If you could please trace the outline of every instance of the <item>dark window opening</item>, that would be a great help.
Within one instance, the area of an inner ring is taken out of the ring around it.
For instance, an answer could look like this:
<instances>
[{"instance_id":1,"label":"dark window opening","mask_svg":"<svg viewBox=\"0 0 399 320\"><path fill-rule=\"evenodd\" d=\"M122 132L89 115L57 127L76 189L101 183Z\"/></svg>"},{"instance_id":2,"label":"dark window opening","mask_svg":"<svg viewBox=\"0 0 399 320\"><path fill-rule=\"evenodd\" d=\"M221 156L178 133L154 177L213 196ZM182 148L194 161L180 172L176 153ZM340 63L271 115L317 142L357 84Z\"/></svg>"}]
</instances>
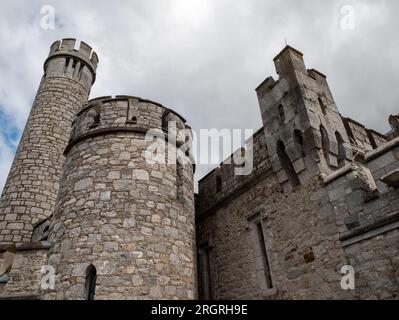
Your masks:
<instances>
[{"instance_id":1,"label":"dark window opening","mask_svg":"<svg viewBox=\"0 0 399 320\"><path fill-rule=\"evenodd\" d=\"M335 134L337 143L338 145L338 167L341 168L345 166L346 152L345 148L344 141L340 133L337 131Z\"/></svg>"},{"instance_id":2,"label":"dark window opening","mask_svg":"<svg viewBox=\"0 0 399 320\"><path fill-rule=\"evenodd\" d=\"M199 269L198 276L198 284L199 300L210 300L214 299L213 291L213 287L211 274L210 251L211 251L209 245L201 246L198 251L198 265Z\"/></svg>"},{"instance_id":3,"label":"dark window opening","mask_svg":"<svg viewBox=\"0 0 399 320\"><path fill-rule=\"evenodd\" d=\"M69 64L71 59L69 58L67 58L65 63L64 70L64 75L66 75Z\"/></svg>"},{"instance_id":4,"label":"dark window opening","mask_svg":"<svg viewBox=\"0 0 399 320\"><path fill-rule=\"evenodd\" d=\"M321 97L319 97L318 100L322 113L325 115L327 114L326 107Z\"/></svg>"},{"instance_id":5,"label":"dark window opening","mask_svg":"<svg viewBox=\"0 0 399 320\"><path fill-rule=\"evenodd\" d=\"M177 161L177 170L176 174L177 174L176 180L177 188L177 198L180 202L184 201L184 166L181 164L179 158Z\"/></svg>"},{"instance_id":6,"label":"dark window opening","mask_svg":"<svg viewBox=\"0 0 399 320\"><path fill-rule=\"evenodd\" d=\"M169 117L170 119L169 115L172 113L170 111L166 111L166 113L165 111L162 117L162 129L166 132L168 132L169 126Z\"/></svg>"},{"instance_id":7,"label":"dark window opening","mask_svg":"<svg viewBox=\"0 0 399 320\"><path fill-rule=\"evenodd\" d=\"M322 150L328 165L330 165L330 143L328 134L325 128L321 125L320 128L322 143Z\"/></svg>"},{"instance_id":8,"label":"dark window opening","mask_svg":"<svg viewBox=\"0 0 399 320\"><path fill-rule=\"evenodd\" d=\"M137 124L138 121L136 116L133 116L130 121L132 124Z\"/></svg>"},{"instance_id":9,"label":"dark window opening","mask_svg":"<svg viewBox=\"0 0 399 320\"><path fill-rule=\"evenodd\" d=\"M297 174L287 153L284 145L282 141L280 139L277 144L277 153L281 164L288 177L291 184L294 188L300 185L300 182Z\"/></svg>"},{"instance_id":10,"label":"dark window opening","mask_svg":"<svg viewBox=\"0 0 399 320\"><path fill-rule=\"evenodd\" d=\"M96 268L92 265L90 265L87 270L86 275L85 287L84 294L84 299L87 300L94 300L95 294L97 275Z\"/></svg>"},{"instance_id":11,"label":"dark window opening","mask_svg":"<svg viewBox=\"0 0 399 320\"><path fill-rule=\"evenodd\" d=\"M281 123L285 123L285 121L286 119L283 105L279 105L279 115L280 121Z\"/></svg>"},{"instance_id":12,"label":"dark window opening","mask_svg":"<svg viewBox=\"0 0 399 320\"><path fill-rule=\"evenodd\" d=\"M217 175L216 178L216 191L218 192L222 191L222 179L221 175Z\"/></svg>"},{"instance_id":13,"label":"dark window opening","mask_svg":"<svg viewBox=\"0 0 399 320\"><path fill-rule=\"evenodd\" d=\"M271 275L269 262L268 260L266 247L264 234L262 226L260 219L256 224L256 228L257 232L262 256L263 264L265 275L267 287L268 289L272 289L273 287L272 279Z\"/></svg>"},{"instance_id":14,"label":"dark window opening","mask_svg":"<svg viewBox=\"0 0 399 320\"><path fill-rule=\"evenodd\" d=\"M90 127L93 128L94 128L100 125L101 117L101 107L99 106L98 105L95 109L95 115L93 115L93 121Z\"/></svg>"},{"instance_id":15,"label":"dark window opening","mask_svg":"<svg viewBox=\"0 0 399 320\"><path fill-rule=\"evenodd\" d=\"M305 157L304 141L302 132L298 130L295 130L294 133L294 140L296 145L298 149L298 150L302 156L303 157Z\"/></svg>"}]
</instances>

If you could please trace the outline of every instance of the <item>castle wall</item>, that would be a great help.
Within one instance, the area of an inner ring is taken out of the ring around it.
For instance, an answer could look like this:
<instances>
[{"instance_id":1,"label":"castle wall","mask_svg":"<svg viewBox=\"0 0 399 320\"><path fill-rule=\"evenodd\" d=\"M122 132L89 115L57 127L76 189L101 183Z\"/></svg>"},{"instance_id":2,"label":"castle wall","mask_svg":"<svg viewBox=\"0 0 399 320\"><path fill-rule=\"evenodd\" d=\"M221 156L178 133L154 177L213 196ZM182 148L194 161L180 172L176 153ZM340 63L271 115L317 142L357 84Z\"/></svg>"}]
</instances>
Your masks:
<instances>
[{"instance_id":1,"label":"castle wall","mask_svg":"<svg viewBox=\"0 0 399 320\"><path fill-rule=\"evenodd\" d=\"M276 177L272 172L261 180L248 185L245 191L218 203L208 210L207 215L197 217L197 241L199 248L208 247L210 278L213 297L222 299L395 299L399 290L398 273L399 262L397 244L399 240L399 190L385 183L394 183L399 162L399 143L397 139L365 155L366 164L349 165L324 178L324 182L316 181L284 194ZM265 286L265 273L262 262L259 258L259 239L254 236L251 224L254 215L260 215L265 236L266 249L270 266L270 275L273 284L272 288ZM341 268L345 265L352 265L355 271L355 290L346 291L341 288Z\"/></svg>"},{"instance_id":2,"label":"castle wall","mask_svg":"<svg viewBox=\"0 0 399 320\"><path fill-rule=\"evenodd\" d=\"M313 186L301 188L286 196L283 192L274 174L270 172L269 176L248 188L246 192L238 196L221 208L217 209L205 219L197 220L198 244L211 242L210 259L212 286L216 299L317 299L351 298L351 294L340 289L340 268L347 263L343 250L339 243L337 227L333 216L321 210L323 204L313 201L311 197L314 191L319 187L317 183ZM251 218L259 212L263 218L263 226L273 288L268 288L265 284L265 273L261 262L258 258L259 240L253 234L251 227Z\"/></svg>"},{"instance_id":3,"label":"castle wall","mask_svg":"<svg viewBox=\"0 0 399 320\"><path fill-rule=\"evenodd\" d=\"M217 168L200 180L199 187L197 215L201 215L206 214L207 210L222 200L234 195L235 192L246 187L254 178L258 178L268 170L269 170L271 166L267 151L265 137L263 133L263 129L259 129L247 142L247 149L238 149L233 155L227 159ZM239 165L235 163L235 156L245 156L247 160L252 162L252 169L248 175L237 175L235 169L239 168ZM218 178L221 183L218 188Z\"/></svg>"},{"instance_id":4,"label":"castle wall","mask_svg":"<svg viewBox=\"0 0 399 320\"><path fill-rule=\"evenodd\" d=\"M22 246L15 250L10 251L4 250L0 250L0 275L5 276L6 269L12 265L11 271L8 274L10 279L5 283L0 283L0 300L5 299L26 299L33 300L40 299L42 292L42 282L45 286L47 281L43 281L43 278L48 271L43 269L46 263L49 245L50 244L38 242L33 244Z\"/></svg>"},{"instance_id":5,"label":"castle wall","mask_svg":"<svg viewBox=\"0 0 399 320\"><path fill-rule=\"evenodd\" d=\"M98 99L89 103L89 107L79 114L74 126L71 142L67 149L65 172L60 189L60 196L49 239L55 244L50 250L48 263L56 268L56 290L45 295L45 299L82 299L88 267L92 265L97 269L96 299L192 299L196 296L194 204L193 193L193 166L187 163L180 171L175 164L147 163L145 155L150 142L145 140L145 130L152 128L162 129L163 121L169 110L159 105L133 97L102 100L99 125L93 125L93 109L99 106ZM185 127L184 121L174 114L168 114L179 122L178 126ZM137 122L130 123L131 117L132 112L137 118Z\"/></svg>"}]
</instances>

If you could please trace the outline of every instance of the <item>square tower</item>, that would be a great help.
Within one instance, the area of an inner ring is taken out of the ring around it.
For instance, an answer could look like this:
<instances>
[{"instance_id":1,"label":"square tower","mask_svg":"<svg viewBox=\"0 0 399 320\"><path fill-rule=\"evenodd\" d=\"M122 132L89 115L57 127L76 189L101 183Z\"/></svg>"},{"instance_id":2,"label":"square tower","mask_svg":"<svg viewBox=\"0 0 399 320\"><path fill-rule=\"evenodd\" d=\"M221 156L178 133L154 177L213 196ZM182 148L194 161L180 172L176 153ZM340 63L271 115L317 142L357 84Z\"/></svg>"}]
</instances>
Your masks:
<instances>
[{"instance_id":1,"label":"square tower","mask_svg":"<svg viewBox=\"0 0 399 320\"><path fill-rule=\"evenodd\" d=\"M277 175L279 181L283 186L285 191L289 191L298 186L306 184L310 179L321 174L329 175L347 164L353 157L351 146L340 114L337 108L327 82L325 75L313 69L308 70L305 65L302 53L287 45L274 59L276 70L279 77L277 81L270 77L265 80L256 90L259 101L268 150L274 171Z\"/></svg>"}]
</instances>

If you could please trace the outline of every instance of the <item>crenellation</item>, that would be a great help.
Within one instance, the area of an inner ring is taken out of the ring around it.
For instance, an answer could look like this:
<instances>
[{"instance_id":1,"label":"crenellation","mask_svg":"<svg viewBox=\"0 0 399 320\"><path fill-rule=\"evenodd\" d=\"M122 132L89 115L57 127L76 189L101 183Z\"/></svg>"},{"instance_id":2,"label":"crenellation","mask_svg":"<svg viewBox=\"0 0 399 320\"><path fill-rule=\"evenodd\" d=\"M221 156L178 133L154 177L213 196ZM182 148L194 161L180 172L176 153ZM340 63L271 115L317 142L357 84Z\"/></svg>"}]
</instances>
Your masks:
<instances>
[{"instance_id":1,"label":"crenellation","mask_svg":"<svg viewBox=\"0 0 399 320\"><path fill-rule=\"evenodd\" d=\"M278 80L268 77L256 90L264 124L245 144L199 181L199 194L194 194L195 165L190 151L193 132L183 117L160 103L134 96L104 96L89 100L88 96L95 80L98 56L88 44L69 38L52 44L45 71L0 201L0 299L180 299L397 299L399 263L397 245L399 238L399 158L398 117L392 115L389 120L393 131L384 135L340 114L328 85L326 76L314 69L307 69L301 52L288 45L274 59ZM154 141L146 137L151 133L151 138L165 140L166 162L149 161L148 152ZM343 290L341 268L349 265L355 269L357 286L352 290ZM54 288L43 286L45 272L54 272ZM178 153L172 146L187 148Z\"/></svg>"}]
</instances>

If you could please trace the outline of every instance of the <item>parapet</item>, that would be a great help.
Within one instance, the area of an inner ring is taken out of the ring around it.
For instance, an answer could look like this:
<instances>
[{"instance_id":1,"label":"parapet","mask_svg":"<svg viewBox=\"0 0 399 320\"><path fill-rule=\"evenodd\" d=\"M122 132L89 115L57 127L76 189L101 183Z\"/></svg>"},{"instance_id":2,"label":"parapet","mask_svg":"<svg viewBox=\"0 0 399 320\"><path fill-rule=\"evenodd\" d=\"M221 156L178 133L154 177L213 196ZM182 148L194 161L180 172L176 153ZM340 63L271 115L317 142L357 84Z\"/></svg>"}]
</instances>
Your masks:
<instances>
[{"instance_id":1,"label":"parapet","mask_svg":"<svg viewBox=\"0 0 399 320\"><path fill-rule=\"evenodd\" d=\"M93 81L94 83L96 71L99 61L97 54L92 49L89 45L84 42L80 42L79 49L75 49L76 39L68 38L61 41L59 40L53 43L53 45L51 46L49 55L45 63L45 70L47 64L49 60L55 57L72 57L83 63L90 69L94 76Z\"/></svg>"},{"instance_id":2,"label":"parapet","mask_svg":"<svg viewBox=\"0 0 399 320\"><path fill-rule=\"evenodd\" d=\"M213 213L217 207L229 201L240 193L246 191L249 185L252 186L265 177L272 173L271 169L271 165L265 140L264 129L260 128L250 139L246 141L247 147L238 149L215 169L202 178L199 182L199 193L197 197L197 218L201 219ZM245 154L247 161L253 161L246 175L236 175L236 169L241 166L233 161L237 156L242 158Z\"/></svg>"},{"instance_id":3,"label":"parapet","mask_svg":"<svg viewBox=\"0 0 399 320\"><path fill-rule=\"evenodd\" d=\"M169 125L173 122L175 123L177 132L176 134L177 146L181 145L187 141L187 134L192 135L190 127L186 125L186 120L174 111L158 103L138 97L132 96L118 96L114 97L108 96L104 96L89 101L87 105L78 114L73 124L70 142L65 152L67 153L76 143L90 137L115 133L120 132L130 132L142 134L146 134L149 130L157 131L160 133L171 133L167 130L174 130ZM167 139L171 138L171 135L166 135Z\"/></svg>"}]
</instances>

